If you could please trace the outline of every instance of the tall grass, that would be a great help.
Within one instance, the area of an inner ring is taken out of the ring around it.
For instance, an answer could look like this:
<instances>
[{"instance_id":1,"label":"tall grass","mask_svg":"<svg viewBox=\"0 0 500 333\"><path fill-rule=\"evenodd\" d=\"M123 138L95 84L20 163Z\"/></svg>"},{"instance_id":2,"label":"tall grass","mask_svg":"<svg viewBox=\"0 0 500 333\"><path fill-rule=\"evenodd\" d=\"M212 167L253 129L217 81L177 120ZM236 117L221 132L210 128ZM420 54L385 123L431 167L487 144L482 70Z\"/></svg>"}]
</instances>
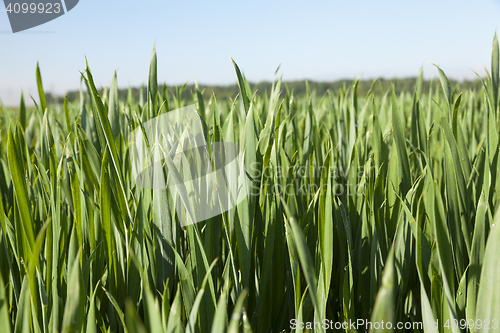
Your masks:
<instances>
[{"instance_id":1,"label":"tall grass","mask_svg":"<svg viewBox=\"0 0 500 333\"><path fill-rule=\"evenodd\" d=\"M109 88L96 89L89 66L82 75L82 88L79 101L46 106L39 66L36 72L40 104L29 110L22 99L18 111L0 110L0 332L227 332L290 332L292 322L346 322L362 319L378 322L424 323L424 328L413 328L417 332L500 332L493 320L500 320L500 247L499 106L499 66L498 39L494 36L492 65L481 90L457 92L439 67L440 83L422 92L422 71L412 94L389 91L382 95L357 96L357 85L319 96L308 89L307 98L298 98L278 80L263 98L253 92L234 61L241 94L233 100L219 101L196 88L189 100L180 98L182 88L172 92L156 84L156 52L152 54L146 101L119 100L116 74ZM207 142L234 142L242 148L252 192L239 206L204 222L181 227L172 195L168 190L148 190L136 186L131 175L129 135L137 126L159 115L194 103L204 125ZM315 331L326 331L317 324Z\"/></svg>"}]
</instances>

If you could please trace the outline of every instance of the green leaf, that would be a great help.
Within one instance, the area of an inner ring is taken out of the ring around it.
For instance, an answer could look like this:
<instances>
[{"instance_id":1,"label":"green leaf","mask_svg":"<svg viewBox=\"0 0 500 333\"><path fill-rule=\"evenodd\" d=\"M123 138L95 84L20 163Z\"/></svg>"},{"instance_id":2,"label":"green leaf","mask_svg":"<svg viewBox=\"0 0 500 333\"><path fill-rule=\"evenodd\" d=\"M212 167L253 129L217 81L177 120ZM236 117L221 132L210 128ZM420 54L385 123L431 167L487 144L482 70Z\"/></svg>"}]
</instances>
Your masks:
<instances>
[{"instance_id":1,"label":"green leaf","mask_svg":"<svg viewBox=\"0 0 500 333\"><path fill-rule=\"evenodd\" d=\"M175 249L172 248L174 252L175 256L176 265L179 276L180 284L180 288L184 302L184 306L186 313L191 313L192 308L195 300L195 291L193 283L193 279L191 275L184 264L182 259Z\"/></svg>"},{"instance_id":2,"label":"green leaf","mask_svg":"<svg viewBox=\"0 0 500 333\"><path fill-rule=\"evenodd\" d=\"M152 51L149 71L148 88L148 103L150 112L149 115L150 119L156 116L156 100L158 88L157 77L157 58L155 46Z\"/></svg>"},{"instance_id":3,"label":"green leaf","mask_svg":"<svg viewBox=\"0 0 500 333\"><path fill-rule=\"evenodd\" d=\"M396 272L394 260L394 246L389 252L382 276L382 284L377 294L371 318L371 323L392 323L390 330L386 327L378 329L372 327L368 332L393 332L396 326L394 312L394 306L396 298L397 290Z\"/></svg>"},{"instance_id":4,"label":"green leaf","mask_svg":"<svg viewBox=\"0 0 500 333\"><path fill-rule=\"evenodd\" d=\"M500 253L500 214L498 211L491 226L490 234L488 238L484 255L484 261L482 266L481 273L476 310L476 318L481 319L483 323L488 320L493 324L496 320L497 325L500 318L500 288L497 287L500 285L500 267L498 253ZM479 332L491 332L484 327L476 331Z\"/></svg>"},{"instance_id":5,"label":"green leaf","mask_svg":"<svg viewBox=\"0 0 500 333\"><path fill-rule=\"evenodd\" d=\"M291 213L288 207L284 201L282 201L286 213L288 217L287 223L291 232L295 247L297 250L302 270L309 288L309 294L315 310L315 320L319 318L321 311L320 300L317 294L317 282L318 280L314 270L315 265L310 252L306 239L302 230Z\"/></svg>"},{"instance_id":6,"label":"green leaf","mask_svg":"<svg viewBox=\"0 0 500 333\"><path fill-rule=\"evenodd\" d=\"M233 65L237 75L238 83L240 89L241 95L241 97L243 101L246 113L247 112L248 112L250 108L250 92L247 92L245 81L241 72L239 68L232 58L231 59Z\"/></svg>"},{"instance_id":7,"label":"green leaf","mask_svg":"<svg viewBox=\"0 0 500 333\"><path fill-rule=\"evenodd\" d=\"M71 267L68 280L68 295L66 300L63 318L62 331L65 332L80 332L84 319L86 315L85 310L86 296L82 273L80 267L79 255L77 255Z\"/></svg>"},{"instance_id":8,"label":"green leaf","mask_svg":"<svg viewBox=\"0 0 500 333\"><path fill-rule=\"evenodd\" d=\"M38 61L37 63L36 74L37 86L40 100L40 104L42 113L43 114L47 108L47 105L44 91L42 81L39 65Z\"/></svg>"},{"instance_id":9,"label":"green leaf","mask_svg":"<svg viewBox=\"0 0 500 333\"><path fill-rule=\"evenodd\" d=\"M499 76L500 72L499 61L499 44L496 32L495 33L492 50L491 70L492 80L492 86L493 102L494 112L496 115L498 111L499 85Z\"/></svg>"},{"instance_id":10,"label":"green leaf","mask_svg":"<svg viewBox=\"0 0 500 333\"><path fill-rule=\"evenodd\" d=\"M234 224L238 249L238 257L240 261L242 272L243 284L244 288L249 288L251 280L250 277L250 270L252 251L252 237L254 226L254 215L256 204L256 196L252 190L259 187L258 170L255 166L257 163L257 137L254 119L254 106L252 105L248 111L244 132L245 138L243 150L244 150L244 159L245 169L247 176L247 188L249 192L246 198L237 205L237 211L239 219L239 223Z\"/></svg>"},{"instance_id":11,"label":"green leaf","mask_svg":"<svg viewBox=\"0 0 500 333\"><path fill-rule=\"evenodd\" d=\"M19 303L17 307L18 311L15 322L14 333L30 333L30 321L31 317L30 310L30 301L29 286L28 279L24 279L22 284L20 296Z\"/></svg>"},{"instance_id":12,"label":"green leaf","mask_svg":"<svg viewBox=\"0 0 500 333\"><path fill-rule=\"evenodd\" d=\"M433 65L437 67L439 74L442 87L449 109L451 110L452 105L451 96L451 86L449 80L442 69L439 66L435 65Z\"/></svg>"},{"instance_id":13,"label":"green leaf","mask_svg":"<svg viewBox=\"0 0 500 333\"><path fill-rule=\"evenodd\" d=\"M439 331L439 326L435 325L436 321L432 311L431 305L428 298L424 288L422 285L420 289L421 291L421 302L422 316L422 320L423 328L425 333L438 333Z\"/></svg>"},{"instance_id":14,"label":"green leaf","mask_svg":"<svg viewBox=\"0 0 500 333\"><path fill-rule=\"evenodd\" d=\"M461 212L459 200L459 193L456 180L457 178L453 162L451 151L447 145L445 148L445 176L446 184L447 204L449 233L451 238L451 244L455 260L456 273L458 280L464 273L464 265L463 261L464 253L464 236L461 231Z\"/></svg>"},{"instance_id":15,"label":"green leaf","mask_svg":"<svg viewBox=\"0 0 500 333\"><path fill-rule=\"evenodd\" d=\"M24 95L22 91L21 93L20 108L19 112L20 116L20 123L24 131L25 130L26 132L27 120L27 112L24 99Z\"/></svg>"},{"instance_id":16,"label":"green leaf","mask_svg":"<svg viewBox=\"0 0 500 333\"><path fill-rule=\"evenodd\" d=\"M86 333L97 333L96 316L96 308L95 301L96 295L99 285L100 284L97 284L93 293L91 297L89 308L87 314L87 316Z\"/></svg>"},{"instance_id":17,"label":"green leaf","mask_svg":"<svg viewBox=\"0 0 500 333\"><path fill-rule=\"evenodd\" d=\"M474 320L476 319L476 308L478 292L479 287L481 270L484 259L484 253L486 242L487 232L486 234L486 229L489 224L488 213L488 205L485 193L486 192L482 191L477 209L471 254L467 274L467 293L466 318Z\"/></svg>"},{"instance_id":18,"label":"green leaf","mask_svg":"<svg viewBox=\"0 0 500 333\"><path fill-rule=\"evenodd\" d=\"M182 313L181 290L180 286L178 286L176 295L173 302L168 320L167 327L167 333L184 332L182 321Z\"/></svg>"},{"instance_id":19,"label":"green leaf","mask_svg":"<svg viewBox=\"0 0 500 333\"><path fill-rule=\"evenodd\" d=\"M397 104L394 86L392 86L392 97L391 101L392 111L392 118L393 134L396 147L398 164L401 182L401 186L399 190L402 197L406 196L406 194L411 187L412 183L412 178L411 176L406 145L406 140L405 140L403 127L401 123L401 117L399 113L400 112Z\"/></svg>"},{"instance_id":20,"label":"green leaf","mask_svg":"<svg viewBox=\"0 0 500 333\"><path fill-rule=\"evenodd\" d=\"M108 113L109 123L110 123L113 136L115 140L120 132L120 122L119 101L117 83L117 74L115 70L115 72L111 84L110 90L109 101Z\"/></svg>"},{"instance_id":21,"label":"green leaf","mask_svg":"<svg viewBox=\"0 0 500 333\"><path fill-rule=\"evenodd\" d=\"M206 284L211 277L210 275L213 268L215 266L216 260L211 264L206 274L201 287L199 291L193 304L192 310L191 311L186 329L186 333L195 333L197 325L196 326L198 315L199 309L201 302L205 289Z\"/></svg>"},{"instance_id":22,"label":"green leaf","mask_svg":"<svg viewBox=\"0 0 500 333\"><path fill-rule=\"evenodd\" d=\"M227 333L239 333L240 319L241 319L242 311L245 299L248 294L248 292L245 288L239 296L236 303L231 316Z\"/></svg>"},{"instance_id":23,"label":"green leaf","mask_svg":"<svg viewBox=\"0 0 500 333\"><path fill-rule=\"evenodd\" d=\"M227 324L227 290L224 290L221 295L217 304L217 308L212 325L212 332L215 333L223 333L225 328Z\"/></svg>"},{"instance_id":24,"label":"green leaf","mask_svg":"<svg viewBox=\"0 0 500 333\"><path fill-rule=\"evenodd\" d=\"M125 305L125 321L128 329L130 333L146 333L147 331L143 324L139 315L135 307L132 302L133 301L127 300L126 304Z\"/></svg>"},{"instance_id":25,"label":"green leaf","mask_svg":"<svg viewBox=\"0 0 500 333\"><path fill-rule=\"evenodd\" d=\"M100 191L100 214L102 230L103 230L105 238L105 245L107 250L108 268L108 274L116 282L116 265L117 261L115 247L114 235L111 222L111 194L109 170L108 167L109 163L108 150L105 150L102 162L101 170Z\"/></svg>"},{"instance_id":26,"label":"green leaf","mask_svg":"<svg viewBox=\"0 0 500 333\"><path fill-rule=\"evenodd\" d=\"M133 220L128 204L127 206L127 196L125 190L120 163L110 124L105 112L104 111L104 106L95 86L91 72L87 64L86 72L87 76L85 79L89 86L94 103L96 107L92 109L96 121L103 134L105 142L101 142L101 146L106 147L103 149L109 149L115 177L118 184L117 191L118 200L121 212L124 219L129 221L131 225Z\"/></svg>"},{"instance_id":27,"label":"green leaf","mask_svg":"<svg viewBox=\"0 0 500 333\"><path fill-rule=\"evenodd\" d=\"M162 327L160 308L158 300L154 298L153 293L149 290L145 290L144 294L145 300L145 313L147 320L147 326L150 331L156 331L160 332Z\"/></svg>"},{"instance_id":28,"label":"green leaf","mask_svg":"<svg viewBox=\"0 0 500 333\"><path fill-rule=\"evenodd\" d=\"M103 289L106 295L110 301L118 315L122 325L125 332L126 333L128 333L128 329L126 324L123 312L116 301L114 297L103 287Z\"/></svg>"},{"instance_id":29,"label":"green leaf","mask_svg":"<svg viewBox=\"0 0 500 333\"><path fill-rule=\"evenodd\" d=\"M319 224L318 226L320 250L322 266L324 286L323 295L323 305L326 306L326 304L329 292L333 265L334 247L333 222L333 204L331 183L330 170L330 151L324 161L322 170L320 188L319 217Z\"/></svg>"},{"instance_id":30,"label":"green leaf","mask_svg":"<svg viewBox=\"0 0 500 333\"><path fill-rule=\"evenodd\" d=\"M29 247L29 252L32 251L35 241L31 211L29 203L24 165L19 147L14 139L13 132L9 125L8 138L8 158L10 170L14 187L14 190L17 200L22 222L22 231ZM31 252L28 256L31 257Z\"/></svg>"},{"instance_id":31,"label":"green leaf","mask_svg":"<svg viewBox=\"0 0 500 333\"><path fill-rule=\"evenodd\" d=\"M9 315L8 306L8 301L5 294L5 285L3 281L2 274L0 274L0 331L5 332L11 332L11 320ZM3 214L2 210L1 212L0 210L0 214Z\"/></svg>"}]
</instances>

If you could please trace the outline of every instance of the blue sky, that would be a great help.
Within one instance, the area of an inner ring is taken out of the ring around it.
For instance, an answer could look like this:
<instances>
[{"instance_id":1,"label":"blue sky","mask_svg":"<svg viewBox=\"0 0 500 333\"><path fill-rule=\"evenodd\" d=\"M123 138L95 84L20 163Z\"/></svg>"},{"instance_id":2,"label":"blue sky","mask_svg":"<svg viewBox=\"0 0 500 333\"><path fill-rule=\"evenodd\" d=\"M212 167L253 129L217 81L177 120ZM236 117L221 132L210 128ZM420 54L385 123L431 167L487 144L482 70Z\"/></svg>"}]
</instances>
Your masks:
<instances>
[{"instance_id":1,"label":"blue sky","mask_svg":"<svg viewBox=\"0 0 500 333\"><path fill-rule=\"evenodd\" d=\"M229 84L237 81L229 57L233 57L250 81L272 80L274 72L280 63L284 80L302 80L306 79L326 81L363 76L367 78L383 77L387 78L415 76L423 64L426 77L435 77L438 73L429 62L439 64L450 77L458 79L473 78L472 68L483 75L485 66L489 68L493 35L500 24L500 0L450 1L446 0L422 1L369 1L365 0L343 1L294 0L282 1L114 1L81 0L74 9L62 17L38 27L16 34L11 33L6 12L0 12L0 98L7 105L17 105L22 88L26 94L36 95L35 67L39 60L46 90L61 93L79 86L79 71L84 69L86 55L98 85L108 85L116 69L120 87L137 86L147 82L150 54L155 42L158 55L158 78L161 83L176 84L198 81L207 84Z\"/></svg>"}]
</instances>

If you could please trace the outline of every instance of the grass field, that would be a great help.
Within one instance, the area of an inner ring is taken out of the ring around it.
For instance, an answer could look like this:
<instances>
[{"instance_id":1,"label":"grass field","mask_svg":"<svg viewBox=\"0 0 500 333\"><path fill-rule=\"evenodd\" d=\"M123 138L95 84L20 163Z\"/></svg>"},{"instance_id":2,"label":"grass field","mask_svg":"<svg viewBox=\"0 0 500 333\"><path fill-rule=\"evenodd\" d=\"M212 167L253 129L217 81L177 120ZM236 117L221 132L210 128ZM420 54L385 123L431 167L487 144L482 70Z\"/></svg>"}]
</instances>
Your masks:
<instances>
[{"instance_id":1,"label":"grass field","mask_svg":"<svg viewBox=\"0 0 500 333\"><path fill-rule=\"evenodd\" d=\"M199 89L189 98L180 98L181 90L159 90L156 75L156 52L152 54L146 100L118 99L116 75L108 89L96 89L89 66L82 75L84 88L78 101L47 106L39 67L36 72L40 103L28 110L22 100L18 110L0 109L0 332L237 332L328 331L336 325L364 319L373 325L357 327L357 331L404 331L395 325L403 322L415 332L500 332L500 254L499 99L499 49L496 35L493 42L492 63L480 90L455 91L439 67L440 80L423 92L421 72L413 93L357 94L357 84L319 96L308 88L307 97L298 99L277 80L269 94L256 95L234 63L241 93L232 100L204 99ZM234 142L241 148L251 192L237 207L200 223L182 226L175 205L177 198L168 190L140 188L132 177L130 133L147 121L166 112L195 103L207 143ZM354 332L351 324L334 330Z\"/></svg>"}]
</instances>

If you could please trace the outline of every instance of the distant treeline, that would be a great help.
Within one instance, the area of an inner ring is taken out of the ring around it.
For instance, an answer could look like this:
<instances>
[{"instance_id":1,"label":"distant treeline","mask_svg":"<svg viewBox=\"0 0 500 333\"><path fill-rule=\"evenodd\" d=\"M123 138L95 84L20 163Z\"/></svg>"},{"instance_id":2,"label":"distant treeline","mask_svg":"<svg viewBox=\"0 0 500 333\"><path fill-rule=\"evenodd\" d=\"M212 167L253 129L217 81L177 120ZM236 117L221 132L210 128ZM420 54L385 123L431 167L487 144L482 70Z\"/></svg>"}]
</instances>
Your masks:
<instances>
[{"instance_id":1,"label":"distant treeline","mask_svg":"<svg viewBox=\"0 0 500 333\"><path fill-rule=\"evenodd\" d=\"M295 97L300 97L306 95L308 83L310 90L315 92L317 96L321 96L329 90L335 92L344 88L348 88L353 85L353 80L340 80L332 82L300 81L291 81L282 83L282 92L293 91ZM413 92L417 78L391 79L386 79L380 78L373 84L375 80L360 80L358 86L358 96L365 96L373 85L373 94L382 94L388 91L393 83L396 93L405 92ZM218 100L234 99L239 94L239 89L237 84L231 85L199 85L200 90L203 91L203 95L207 100L213 93ZM159 91L163 93L165 88L171 96L180 93L182 98L190 98L192 94L195 94L195 85L186 85L182 90L182 86L159 86ZM146 98L147 86L123 89L119 89L119 96L120 100L126 100L130 92L131 96L134 101L139 101L141 93L144 101ZM480 80L458 82L460 81L450 80L452 87L460 91L474 90L482 88ZM272 86L272 82L261 82L259 83L250 83L253 93L257 89L257 94L262 96L270 93ZM438 87L440 80L427 80L423 82L422 91L424 94L428 92L431 86ZM57 101L61 102L64 97L47 94L46 98L48 103ZM72 91L68 92L69 102L79 98L80 94L79 91Z\"/></svg>"}]
</instances>

